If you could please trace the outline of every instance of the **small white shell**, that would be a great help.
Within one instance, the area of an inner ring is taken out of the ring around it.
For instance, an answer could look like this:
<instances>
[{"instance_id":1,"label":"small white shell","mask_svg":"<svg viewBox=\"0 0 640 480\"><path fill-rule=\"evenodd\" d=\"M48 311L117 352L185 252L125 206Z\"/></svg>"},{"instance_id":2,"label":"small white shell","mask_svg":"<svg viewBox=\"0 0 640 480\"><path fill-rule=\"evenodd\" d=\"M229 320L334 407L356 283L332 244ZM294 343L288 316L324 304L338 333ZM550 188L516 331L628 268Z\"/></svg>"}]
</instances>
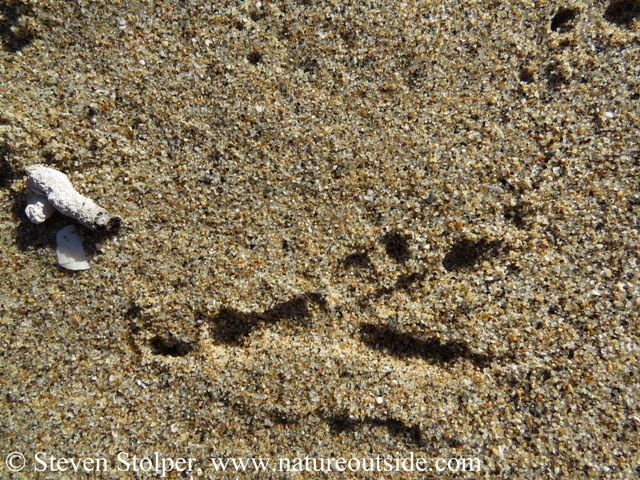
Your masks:
<instances>
[{"instance_id":1,"label":"small white shell","mask_svg":"<svg viewBox=\"0 0 640 480\"><path fill-rule=\"evenodd\" d=\"M86 270L90 268L85 251L82 245L82 238L75 231L75 227L71 225L60 230L57 234L56 239L57 243L56 252L57 258L59 265L66 269L77 271L78 270Z\"/></svg>"},{"instance_id":2,"label":"small white shell","mask_svg":"<svg viewBox=\"0 0 640 480\"><path fill-rule=\"evenodd\" d=\"M25 211L29 219L33 223L40 224L47 220L55 211L55 209L45 196L34 193L29 199Z\"/></svg>"},{"instance_id":3,"label":"small white shell","mask_svg":"<svg viewBox=\"0 0 640 480\"><path fill-rule=\"evenodd\" d=\"M109 230L119 227L120 219L109 214L106 210L99 206L92 200L77 192L65 174L54 169L38 165L34 165L28 169L27 186L34 194L46 197L48 203L61 213L78 221L86 227L96 230ZM44 213L44 207L40 210L38 204L30 203L27 207L26 212L32 222L37 223L46 220Z\"/></svg>"}]
</instances>

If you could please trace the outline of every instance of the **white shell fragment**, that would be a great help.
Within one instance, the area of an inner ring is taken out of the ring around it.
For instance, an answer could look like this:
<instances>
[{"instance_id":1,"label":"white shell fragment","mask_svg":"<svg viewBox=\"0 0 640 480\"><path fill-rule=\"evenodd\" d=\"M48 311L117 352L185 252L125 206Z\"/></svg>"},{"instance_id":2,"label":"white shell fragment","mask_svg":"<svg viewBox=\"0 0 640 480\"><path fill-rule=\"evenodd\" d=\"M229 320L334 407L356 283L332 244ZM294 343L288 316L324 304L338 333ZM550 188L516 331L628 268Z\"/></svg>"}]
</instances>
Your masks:
<instances>
[{"instance_id":1,"label":"white shell fragment","mask_svg":"<svg viewBox=\"0 0 640 480\"><path fill-rule=\"evenodd\" d=\"M54 208L44 195L34 194L29 199L25 211L30 221L37 224L43 223L45 221L55 212Z\"/></svg>"},{"instance_id":2,"label":"white shell fragment","mask_svg":"<svg viewBox=\"0 0 640 480\"><path fill-rule=\"evenodd\" d=\"M91 200L77 192L65 174L54 169L39 165L35 165L28 171L27 186L37 196L34 200L30 200L25 211L30 220L35 223L40 223L48 218L47 213L53 207L61 213L78 221L89 228L96 230L109 230L120 226L120 219L111 215L104 209L100 207Z\"/></svg>"},{"instance_id":3,"label":"white shell fragment","mask_svg":"<svg viewBox=\"0 0 640 480\"><path fill-rule=\"evenodd\" d=\"M71 225L62 229L57 233L56 238L57 243L56 250L57 259L60 266L67 269L76 271L81 270L86 270L90 268L82 243L84 239L75 232L75 227Z\"/></svg>"}]
</instances>

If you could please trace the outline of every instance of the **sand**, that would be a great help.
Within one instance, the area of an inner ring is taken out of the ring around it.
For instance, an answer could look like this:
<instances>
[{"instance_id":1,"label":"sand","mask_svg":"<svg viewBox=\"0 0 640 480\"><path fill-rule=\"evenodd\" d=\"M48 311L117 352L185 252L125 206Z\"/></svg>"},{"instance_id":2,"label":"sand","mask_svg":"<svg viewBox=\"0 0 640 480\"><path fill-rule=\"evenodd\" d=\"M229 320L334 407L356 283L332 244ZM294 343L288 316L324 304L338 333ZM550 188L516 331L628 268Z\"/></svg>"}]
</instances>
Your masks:
<instances>
[{"instance_id":1,"label":"sand","mask_svg":"<svg viewBox=\"0 0 640 480\"><path fill-rule=\"evenodd\" d=\"M0 243L0 385L0 477L14 478L161 478L154 453L175 463L166 478L634 478L640 473L640 267L640 148L640 18L638 1L408 2L116 2L4 0L0 12ZM26 220L26 167L41 163L66 173L76 189L123 220L118 232L98 233L77 225L86 241L91 270L71 273L56 265L55 232L75 222L57 213L41 226ZM376 459L425 459L428 470L396 473L341 467L334 459ZM210 458L268 458L267 471L217 473ZM313 472L308 459L332 459L331 472ZM476 471L462 471L468 459L478 459Z\"/></svg>"}]
</instances>

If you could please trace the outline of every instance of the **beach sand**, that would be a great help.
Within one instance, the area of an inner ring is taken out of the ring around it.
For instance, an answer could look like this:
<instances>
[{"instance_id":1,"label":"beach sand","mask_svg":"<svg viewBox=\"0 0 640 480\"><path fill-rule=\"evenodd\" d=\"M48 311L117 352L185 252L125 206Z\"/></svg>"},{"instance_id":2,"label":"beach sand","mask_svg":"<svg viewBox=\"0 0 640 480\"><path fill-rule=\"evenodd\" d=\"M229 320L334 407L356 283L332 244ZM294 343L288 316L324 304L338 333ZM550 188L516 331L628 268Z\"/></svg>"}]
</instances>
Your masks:
<instances>
[{"instance_id":1,"label":"beach sand","mask_svg":"<svg viewBox=\"0 0 640 480\"><path fill-rule=\"evenodd\" d=\"M117 455L196 459L191 469L168 471L168 478L581 478L636 478L640 471L640 307L639 229L640 223L640 3L636 1L410 2L117 2L4 0L0 12L0 230L0 380L1 456L23 453L26 467L16 474L0 461L2 478L152 478L160 472L128 469ZM57 213L41 226L26 220L25 170L38 163L66 172L77 190L122 219L121 229L107 235L76 226L84 235L92 269L69 272L56 265L55 233L74 221ZM294 472L297 459L408 459L425 458L427 472L346 471ZM217 473L210 458L268 458L267 472ZM51 472L72 464L49 459L105 458L107 473Z\"/></svg>"}]
</instances>

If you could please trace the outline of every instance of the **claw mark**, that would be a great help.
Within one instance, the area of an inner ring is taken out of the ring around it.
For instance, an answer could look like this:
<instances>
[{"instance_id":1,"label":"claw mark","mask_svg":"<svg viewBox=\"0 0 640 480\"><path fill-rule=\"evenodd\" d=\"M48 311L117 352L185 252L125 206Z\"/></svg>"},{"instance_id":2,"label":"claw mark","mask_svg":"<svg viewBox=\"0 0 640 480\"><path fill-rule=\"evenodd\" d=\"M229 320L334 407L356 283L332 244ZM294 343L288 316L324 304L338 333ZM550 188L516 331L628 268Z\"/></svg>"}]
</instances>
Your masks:
<instances>
[{"instance_id":1,"label":"claw mark","mask_svg":"<svg viewBox=\"0 0 640 480\"><path fill-rule=\"evenodd\" d=\"M487 356L472 353L467 346L459 342L442 343L435 339L420 339L408 334L388 327L370 324L365 324L360 328L361 341L371 348L379 350L385 349L391 354L399 358L417 357L427 360L432 360L442 363L448 363L463 359L468 359L473 363L479 366L485 366L491 359Z\"/></svg>"},{"instance_id":2,"label":"claw mark","mask_svg":"<svg viewBox=\"0 0 640 480\"><path fill-rule=\"evenodd\" d=\"M443 259L443 265L446 270L451 271L463 270L474 266L482 256L490 252L496 252L501 244L497 241L489 242L485 240L474 242L466 238L457 242L449 251Z\"/></svg>"},{"instance_id":3,"label":"claw mark","mask_svg":"<svg viewBox=\"0 0 640 480\"><path fill-rule=\"evenodd\" d=\"M282 320L302 322L310 316L309 303L314 303L323 308L327 305L322 295L314 293L307 293L277 305L273 308L262 313L252 312L247 313L232 309L223 309L216 316L207 318L213 327L212 337L219 343L237 345L255 329L262 325L274 324Z\"/></svg>"},{"instance_id":4,"label":"claw mark","mask_svg":"<svg viewBox=\"0 0 640 480\"><path fill-rule=\"evenodd\" d=\"M391 418L387 419L369 418L361 420L353 419L346 416L329 417L325 420L329 426L332 434L337 435L344 433L349 433L361 428L365 428L368 426L371 428L384 427L392 436L403 438L409 443L415 444L420 446L424 445L420 432L419 426L415 425L407 426L401 421Z\"/></svg>"},{"instance_id":5,"label":"claw mark","mask_svg":"<svg viewBox=\"0 0 640 480\"><path fill-rule=\"evenodd\" d=\"M381 239L385 247L386 253L398 263L403 263L410 257L410 253L406 237L399 233L393 233L389 232Z\"/></svg>"},{"instance_id":6,"label":"claw mark","mask_svg":"<svg viewBox=\"0 0 640 480\"><path fill-rule=\"evenodd\" d=\"M195 349L195 345L192 343L184 341L174 337L164 338L157 336L151 340L150 344L153 354L159 355L177 357L185 356Z\"/></svg>"}]
</instances>

